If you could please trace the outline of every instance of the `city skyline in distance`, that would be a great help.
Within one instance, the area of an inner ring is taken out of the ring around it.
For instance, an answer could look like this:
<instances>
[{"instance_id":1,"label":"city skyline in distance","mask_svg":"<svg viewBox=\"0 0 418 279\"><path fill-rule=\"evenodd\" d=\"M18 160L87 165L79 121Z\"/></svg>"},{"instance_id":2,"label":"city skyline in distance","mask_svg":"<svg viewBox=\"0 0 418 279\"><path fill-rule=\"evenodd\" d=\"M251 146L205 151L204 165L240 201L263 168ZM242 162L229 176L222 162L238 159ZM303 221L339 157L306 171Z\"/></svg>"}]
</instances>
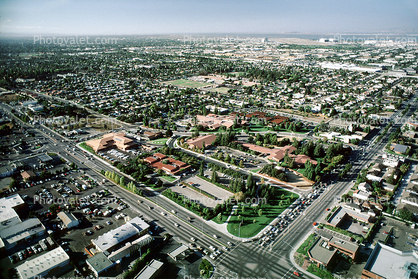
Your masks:
<instances>
[{"instance_id":1,"label":"city skyline in distance","mask_svg":"<svg viewBox=\"0 0 418 279\"><path fill-rule=\"evenodd\" d=\"M89 1L52 0L30 1L15 1L5 0L0 3L0 31L2 35L28 35L45 34L68 35L141 35L164 34L254 34L293 34L366 33L418 34L418 2L409 0L391 1L361 1L337 2L328 0L314 1L263 1L262 5L255 1L188 1L184 0L176 1L125 1L117 2L93 0Z\"/></svg>"}]
</instances>

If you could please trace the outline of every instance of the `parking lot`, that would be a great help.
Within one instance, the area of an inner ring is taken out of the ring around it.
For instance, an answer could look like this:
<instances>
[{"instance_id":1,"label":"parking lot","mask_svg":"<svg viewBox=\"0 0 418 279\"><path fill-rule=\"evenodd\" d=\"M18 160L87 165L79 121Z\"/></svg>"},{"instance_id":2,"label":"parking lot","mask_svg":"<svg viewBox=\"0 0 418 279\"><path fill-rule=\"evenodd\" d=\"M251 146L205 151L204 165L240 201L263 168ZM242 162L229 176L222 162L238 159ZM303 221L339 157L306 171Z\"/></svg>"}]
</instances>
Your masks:
<instances>
[{"instance_id":1,"label":"parking lot","mask_svg":"<svg viewBox=\"0 0 418 279\"><path fill-rule=\"evenodd\" d=\"M214 185L196 176L192 176L192 177L184 181L188 183L193 183L193 186L206 192L214 196L219 200L223 201L228 199L229 197L233 196L233 193Z\"/></svg>"},{"instance_id":2,"label":"parking lot","mask_svg":"<svg viewBox=\"0 0 418 279\"><path fill-rule=\"evenodd\" d=\"M200 194L194 190L188 187L179 185L171 186L171 190L186 197L191 200L203 205L204 206L210 208L214 208L217 204L221 204L223 200L216 200L216 201L202 194Z\"/></svg>"}]
</instances>

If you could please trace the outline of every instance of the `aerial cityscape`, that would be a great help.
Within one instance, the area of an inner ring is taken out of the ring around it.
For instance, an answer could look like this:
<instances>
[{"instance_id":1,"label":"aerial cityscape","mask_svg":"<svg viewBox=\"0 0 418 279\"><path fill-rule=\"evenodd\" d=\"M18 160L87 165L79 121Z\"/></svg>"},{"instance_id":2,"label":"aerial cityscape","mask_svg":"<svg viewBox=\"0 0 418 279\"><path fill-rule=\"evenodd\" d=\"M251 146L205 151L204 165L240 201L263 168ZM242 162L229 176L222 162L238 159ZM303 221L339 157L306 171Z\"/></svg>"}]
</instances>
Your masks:
<instances>
[{"instance_id":1,"label":"aerial cityscape","mask_svg":"<svg viewBox=\"0 0 418 279\"><path fill-rule=\"evenodd\" d=\"M4 0L0 7L0 278L39 279L43 278L194 279L206 278L263 279L271 278L384 279L418 278L418 3L414 1L298 1L142 1Z\"/></svg>"}]
</instances>

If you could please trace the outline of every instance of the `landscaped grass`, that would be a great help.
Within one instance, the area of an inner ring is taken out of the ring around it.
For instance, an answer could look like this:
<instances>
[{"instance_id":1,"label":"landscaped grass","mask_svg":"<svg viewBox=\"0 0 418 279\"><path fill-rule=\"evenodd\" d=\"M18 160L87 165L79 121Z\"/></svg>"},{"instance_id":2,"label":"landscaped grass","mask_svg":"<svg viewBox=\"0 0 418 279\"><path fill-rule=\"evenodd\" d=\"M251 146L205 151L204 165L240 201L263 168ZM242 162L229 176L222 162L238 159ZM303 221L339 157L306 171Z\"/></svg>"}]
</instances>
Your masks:
<instances>
[{"instance_id":1,"label":"landscaped grass","mask_svg":"<svg viewBox=\"0 0 418 279\"><path fill-rule=\"evenodd\" d=\"M333 279L334 277L331 272L325 269L322 269L313 264L310 264L307 269L307 271L315 275L316 275L321 278L328 279Z\"/></svg>"},{"instance_id":2,"label":"landscaped grass","mask_svg":"<svg viewBox=\"0 0 418 279\"><path fill-rule=\"evenodd\" d=\"M230 214L230 212L222 212L221 217L222 215L221 220L221 222L219 222L217 221L217 217L216 215L213 219L212 217L212 221L213 221L218 224L224 224L228 218Z\"/></svg>"},{"instance_id":3,"label":"landscaped grass","mask_svg":"<svg viewBox=\"0 0 418 279\"><path fill-rule=\"evenodd\" d=\"M175 86L182 87L194 88L198 88L203 87L209 85L208 83L192 81L190 80L181 79L177 79L179 80L168 81L166 82Z\"/></svg>"},{"instance_id":4,"label":"landscaped grass","mask_svg":"<svg viewBox=\"0 0 418 279\"><path fill-rule=\"evenodd\" d=\"M304 176L305 176L305 170L306 170L304 167L299 169L296 171Z\"/></svg>"},{"instance_id":5,"label":"landscaped grass","mask_svg":"<svg viewBox=\"0 0 418 279\"><path fill-rule=\"evenodd\" d=\"M92 147L88 146L85 142L81 142L83 143L80 143L80 147L81 147L87 151L93 154L95 154L95 153Z\"/></svg>"},{"instance_id":6,"label":"landscaped grass","mask_svg":"<svg viewBox=\"0 0 418 279\"><path fill-rule=\"evenodd\" d=\"M258 169L251 170L251 172L256 173L260 170L262 169L260 168L256 168Z\"/></svg>"},{"instance_id":7,"label":"landscaped grass","mask_svg":"<svg viewBox=\"0 0 418 279\"><path fill-rule=\"evenodd\" d=\"M149 142L147 143L154 144L159 144L163 145L167 143L165 142L167 142L169 138L160 138L162 139L157 139Z\"/></svg>"},{"instance_id":8,"label":"landscaped grass","mask_svg":"<svg viewBox=\"0 0 418 279\"><path fill-rule=\"evenodd\" d=\"M282 189L277 188L275 197L268 204L262 205L262 214L261 218L256 210L256 212L248 205L243 213L241 207L236 211L238 211L236 215L232 215L229 221L227 226L228 232L236 236L242 237L246 238L255 236L275 218L285 210L295 200L299 197L298 195ZM283 206L279 206L280 199L282 194L284 194ZM289 197L291 202L287 205L286 201ZM237 220L239 215L241 215L241 220ZM256 220L255 224L252 220ZM292 199L290 197L293 195ZM241 221L242 224L240 228Z\"/></svg>"},{"instance_id":9,"label":"landscaped grass","mask_svg":"<svg viewBox=\"0 0 418 279\"><path fill-rule=\"evenodd\" d=\"M263 126L261 125L255 124L251 124L250 131L255 131L260 132L269 131L268 127Z\"/></svg>"},{"instance_id":10,"label":"landscaped grass","mask_svg":"<svg viewBox=\"0 0 418 279\"><path fill-rule=\"evenodd\" d=\"M314 234L315 233L311 234L297 250L297 252L306 256L308 256L308 255L307 251L311 248L314 243L316 239L316 235Z\"/></svg>"},{"instance_id":11,"label":"landscaped grass","mask_svg":"<svg viewBox=\"0 0 418 279\"><path fill-rule=\"evenodd\" d=\"M164 179L170 182L172 182L176 180L176 178L172 176L166 175L164 176L160 176L160 178Z\"/></svg>"}]
</instances>

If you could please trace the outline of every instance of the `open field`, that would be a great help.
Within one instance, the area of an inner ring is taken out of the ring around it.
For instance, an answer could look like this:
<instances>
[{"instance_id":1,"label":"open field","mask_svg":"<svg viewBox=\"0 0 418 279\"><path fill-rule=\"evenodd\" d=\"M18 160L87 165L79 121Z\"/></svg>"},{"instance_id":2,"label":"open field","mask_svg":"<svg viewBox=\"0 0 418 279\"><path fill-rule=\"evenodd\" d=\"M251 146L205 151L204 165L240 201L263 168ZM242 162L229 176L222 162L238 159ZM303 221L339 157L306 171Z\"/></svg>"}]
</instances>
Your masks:
<instances>
[{"instance_id":1,"label":"open field","mask_svg":"<svg viewBox=\"0 0 418 279\"><path fill-rule=\"evenodd\" d=\"M226 93L227 93L230 88L226 87L220 87L216 88L212 88L208 91L215 92L217 92L225 94Z\"/></svg>"},{"instance_id":2,"label":"open field","mask_svg":"<svg viewBox=\"0 0 418 279\"><path fill-rule=\"evenodd\" d=\"M168 81L164 83L169 84L180 87L197 88L199 88L210 85L208 83L192 81L190 80L181 79L177 79L179 80Z\"/></svg>"},{"instance_id":3,"label":"open field","mask_svg":"<svg viewBox=\"0 0 418 279\"><path fill-rule=\"evenodd\" d=\"M0 95L0 102L8 103L10 102L17 101L18 99L18 95L16 94L2 94L4 95Z\"/></svg>"}]
</instances>

